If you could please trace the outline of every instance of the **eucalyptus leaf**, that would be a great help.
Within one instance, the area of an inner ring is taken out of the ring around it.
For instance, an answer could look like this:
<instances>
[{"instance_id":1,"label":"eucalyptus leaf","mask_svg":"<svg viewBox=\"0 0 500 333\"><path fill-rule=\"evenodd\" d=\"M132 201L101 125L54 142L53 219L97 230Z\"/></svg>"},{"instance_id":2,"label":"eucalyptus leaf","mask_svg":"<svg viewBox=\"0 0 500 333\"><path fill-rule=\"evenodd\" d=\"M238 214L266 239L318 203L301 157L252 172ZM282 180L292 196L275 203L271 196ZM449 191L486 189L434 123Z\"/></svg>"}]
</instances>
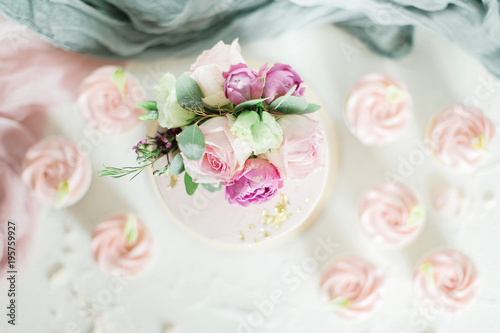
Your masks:
<instances>
[{"instance_id":1,"label":"eucalyptus leaf","mask_svg":"<svg viewBox=\"0 0 500 333\"><path fill-rule=\"evenodd\" d=\"M192 195L195 193L199 185L199 184L194 182L191 177L187 172L185 172L184 181L185 187L187 194L191 196Z\"/></svg>"},{"instance_id":2,"label":"eucalyptus leaf","mask_svg":"<svg viewBox=\"0 0 500 333\"><path fill-rule=\"evenodd\" d=\"M148 121L153 120L157 120L159 115L158 111L157 110L153 110L148 112L144 114L143 114L138 117L141 120Z\"/></svg>"},{"instance_id":3,"label":"eucalyptus leaf","mask_svg":"<svg viewBox=\"0 0 500 333\"><path fill-rule=\"evenodd\" d=\"M302 114L313 113L319 110L320 108L320 106L316 104L311 104L313 103L309 104L307 108L302 112Z\"/></svg>"},{"instance_id":4,"label":"eucalyptus leaf","mask_svg":"<svg viewBox=\"0 0 500 333\"><path fill-rule=\"evenodd\" d=\"M197 160L201 159L205 151L205 137L200 129L197 124L195 124L185 128L178 136L177 141L180 149L183 154L187 158L191 160Z\"/></svg>"},{"instance_id":5,"label":"eucalyptus leaf","mask_svg":"<svg viewBox=\"0 0 500 333\"><path fill-rule=\"evenodd\" d=\"M271 107L276 108L277 108L285 101L295 92L297 88L297 84L290 89L289 90L285 95L281 97L277 104L273 103L271 103L271 105L275 104L275 105Z\"/></svg>"},{"instance_id":6,"label":"eucalyptus leaf","mask_svg":"<svg viewBox=\"0 0 500 333\"><path fill-rule=\"evenodd\" d=\"M184 165L183 159L181 155L182 154L177 154L172 161L168 169L168 175L171 176L178 175L184 171L185 170Z\"/></svg>"},{"instance_id":7,"label":"eucalyptus leaf","mask_svg":"<svg viewBox=\"0 0 500 333\"><path fill-rule=\"evenodd\" d=\"M284 96L277 98L270 106L269 110L277 113L290 114L303 114L315 112L319 109L319 106L314 104L309 104L304 98L295 96L290 96L283 101Z\"/></svg>"},{"instance_id":8,"label":"eucalyptus leaf","mask_svg":"<svg viewBox=\"0 0 500 333\"><path fill-rule=\"evenodd\" d=\"M181 106L187 110L192 111L199 110L203 110L202 94L197 82L187 75L183 74L177 79L176 86L176 91L178 102Z\"/></svg>"},{"instance_id":9,"label":"eucalyptus leaf","mask_svg":"<svg viewBox=\"0 0 500 333\"><path fill-rule=\"evenodd\" d=\"M261 103L267 99L265 98L260 99L251 100L238 104L234 109L233 114L237 115L238 114L244 111L251 111L256 109L258 104Z\"/></svg>"},{"instance_id":10,"label":"eucalyptus leaf","mask_svg":"<svg viewBox=\"0 0 500 333\"><path fill-rule=\"evenodd\" d=\"M202 183L203 188L210 192L216 192L221 190L222 188L222 183L219 183L219 185L217 187L210 184Z\"/></svg>"},{"instance_id":11,"label":"eucalyptus leaf","mask_svg":"<svg viewBox=\"0 0 500 333\"><path fill-rule=\"evenodd\" d=\"M136 107L143 109L147 111L157 111L157 102L155 101L145 101L147 102L137 103L136 102Z\"/></svg>"}]
</instances>

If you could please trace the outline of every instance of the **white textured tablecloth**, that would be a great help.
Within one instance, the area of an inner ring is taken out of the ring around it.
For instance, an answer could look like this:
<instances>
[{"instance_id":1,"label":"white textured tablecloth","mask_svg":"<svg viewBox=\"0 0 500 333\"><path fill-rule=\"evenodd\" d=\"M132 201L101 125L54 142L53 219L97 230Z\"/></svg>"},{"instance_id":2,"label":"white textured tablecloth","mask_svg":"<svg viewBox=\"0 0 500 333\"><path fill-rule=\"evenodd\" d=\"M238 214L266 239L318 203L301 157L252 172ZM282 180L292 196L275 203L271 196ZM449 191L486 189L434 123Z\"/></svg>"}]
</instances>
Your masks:
<instances>
[{"instance_id":1,"label":"white textured tablecloth","mask_svg":"<svg viewBox=\"0 0 500 333\"><path fill-rule=\"evenodd\" d=\"M146 333L162 332L171 323L186 333L260 332L265 333L345 332L396 333L499 332L500 274L500 141L497 137L491 158L478 172L467 176L448 173L422 151L424 129L433 114L455 102L477 103L500 129L500 82L492 77L478 62L456 46L422 29L418 30L414 51L399 62L378 57L353 38L332 26L324 26L316 29L287 35L277 39L242 45L243 56L248 59L288 63L296 69L321 98L335 122L341 151L339 179L329 205L320 218L304 233L290 241L270 249L242 252L228 252L197 241L170 220L159 204L146 173L130 182L126 179L94 178L89 192L79 203L60 212L46 206L40 218L29 263L20 268L21 276L18 282L18 324L15 328L6 324L5 313L0 323L0 332L46 333L95 332ZM403 249L388 249L372 243L360 230L357 223L357 201L366 187L385 178L388 173L401 176L406 184L415 189L426 205L430 206L432 189L445 180L464 188L469 197L469 216L459 219L442 217L430 208L424 230L414 243ZM380 147L364 147L347 130L342 117L343 100L349 89L361 76L371 72L385 72L405 82L413 97L414 116L407 131L397 142ZM327 260L318 247L325 247L331 252L329 258L345 253L355 253L365 257L381 267L386 278L382 304L369 319L357 323L339 319L318 302L318 273ZM469 308L455 315L444 314L439 307L430 308L417 302L412 286L412 271L418 259L429 250L441 246L451 246L467 254L476 262L481 282L478 298ZM93 261L90 254L90 232L101 219L111 214L129 211L137 213L149 226L155 239L155 258L148 270L133 279L117 280L106 275ZM87 147L95 173L105 164L111 166L134 165L134 154L131 147L147 133L148 125L144 124L128 134L103 136L86 128L75 105L53 110L47 135L65 135ZM152 92L152 88L165 70L177 75L188 69L193 59L146 64L133 63L130 68ZM7 295L1 294L0 301L5 310ZM279 304L271 303L281 292L283 296Z\"/></svg>"}]
</instances>

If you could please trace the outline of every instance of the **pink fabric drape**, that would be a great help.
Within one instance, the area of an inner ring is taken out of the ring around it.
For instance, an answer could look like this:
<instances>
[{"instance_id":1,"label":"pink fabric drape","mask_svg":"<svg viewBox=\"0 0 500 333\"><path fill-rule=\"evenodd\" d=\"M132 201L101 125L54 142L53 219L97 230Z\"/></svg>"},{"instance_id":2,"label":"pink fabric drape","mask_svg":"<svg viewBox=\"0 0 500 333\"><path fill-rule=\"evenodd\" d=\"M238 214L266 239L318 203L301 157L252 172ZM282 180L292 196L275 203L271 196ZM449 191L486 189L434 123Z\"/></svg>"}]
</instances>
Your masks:
<instances>
[{"instance_id":1,"label":"pink fabric drape","mask_svg":"<svg viewBox=\"0 0 500 333\"><path fill-rule=\"evenodd\" d=\"M0 277L7 271L8 257L7 252L8 230L8 220L15 221L16 265L23 262L28 254L40 206L21 181L22 163L26 150L42 136L48 111L53 107L70 103L75 100L79 84L93 69L108 63L77 54L63 51L52 46L24 27L11 22L0 16Z\"/></svg>"}]
</instances>

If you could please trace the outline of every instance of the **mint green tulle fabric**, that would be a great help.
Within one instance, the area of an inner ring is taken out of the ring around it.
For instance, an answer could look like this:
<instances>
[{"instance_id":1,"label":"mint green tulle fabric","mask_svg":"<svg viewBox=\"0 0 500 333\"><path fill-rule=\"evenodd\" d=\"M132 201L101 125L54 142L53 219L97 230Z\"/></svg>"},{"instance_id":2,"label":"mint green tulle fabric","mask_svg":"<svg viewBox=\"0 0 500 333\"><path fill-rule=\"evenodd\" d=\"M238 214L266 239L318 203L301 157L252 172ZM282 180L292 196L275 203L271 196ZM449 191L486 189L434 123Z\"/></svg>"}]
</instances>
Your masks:
<instances>
[{"instance_id":1,"label":"mint green tulle fabric","mask_svg":"<svg viewBox=\"0 0 500 333\"><path fill-rule=\"evenodd\" d=\"M221 40L228 42L237 37L243 42L256 39L273 37L288 31L295 31L311 26L328 23L336 24L362 40L377 53L394 58L403 56L411 50L414 25L423 26L457 43L480 60L495 75L500 76L500 17L499 0L276 0L65 0L0 0L0 13L36 31L54 44L65 49L96 56L129 59L152 59L195 54Z\"/></svg>"}]
</instances>

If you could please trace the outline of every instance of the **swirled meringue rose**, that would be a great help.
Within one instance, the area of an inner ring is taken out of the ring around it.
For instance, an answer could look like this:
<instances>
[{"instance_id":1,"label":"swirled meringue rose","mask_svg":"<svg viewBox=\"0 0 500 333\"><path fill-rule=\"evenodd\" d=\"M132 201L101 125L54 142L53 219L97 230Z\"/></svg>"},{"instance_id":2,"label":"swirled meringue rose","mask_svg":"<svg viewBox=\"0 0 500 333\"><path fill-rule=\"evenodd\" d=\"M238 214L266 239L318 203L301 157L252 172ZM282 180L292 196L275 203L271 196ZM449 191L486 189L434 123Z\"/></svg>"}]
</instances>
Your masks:
<instances>
[{"instance_id":1,"label":"swirled meringue rose","mask_svg":"<svg viewBox=\"0 0 500 333\"><path fill-rule=\"evenodd\" d=\"M371 263L365 259L357 256L344 256L334 260L323 270L320 280L320 287L323 300L340 316L346 318L355 318L372 311L380 298L380 286L382 285L383 279L376 267Z\"/></svg>"},{"instance_id":2,"label":"swirled meringue rose","mask_svg":"<svg viewBox=\"0 0 500 333\"><path fill-rule=\"evenodd\" d=\"M22 177L24 181L40 200L46 203L52 204L59 208L67 207L79 201L87 192L91 182L91 166L87 155L73 142L64 138L52 138L43 140L31 147L27 152L24 160Z\"/></svg>"},{"instance_id":3,"label":"swirled meringue rose","mask_svg":"<svg viewBox=\"0 0 500 333\"><path fill-rule=\"evenodd\" d=\"M448 311L453 312L461 309L474 299L478 286L477 271L472 261L465 255L458 251L451 249L438 249L425 256L420 260L417 268L414 274L414 281L418 294L423 298L431 300Z\"/></svg>"},{"instance_id":4,"label":"swirled meringue rose","mask_svg":"<svg viewBox=\"0 0 500 333\"><path fill-rule=\"evenodd\" d=\"M464 208L467 204L465 193L462 189L452 186L444 186L435 193L434 198L433 205L436 211L444 215L453 216L457 217L464 214Z\"/></svg>"},{"instance_id":5,"label":"swirled meringue rose","mask_svg":"<svg viewBox=\"0 0 500 333\"><path fill-rule=\"evenodd\" d=\"M402 84L393 78L389 76L381 74L371 74L364 77L356 83L347 96L345 104L344 114L347 125L351 132L365 145L381 145L395 140L402 132L406 126L411 116L411 107L409 95Z\"/></svg>"},{"instance_id":6,"label":"swirled meringue rose","mask_svg":"<svg viewBox=\"0 0 500 333\"><path fill-rule=\"evenodd\" d=\"M456 104L445 109L436 115L432 120L427 133L427 142L433 154L440 163L449 168L461 171L467 171L480 164L488 155L488 147L495 135L495 125L478 109L464 106L460 104Z\"/></svg>"},{"instance_id":7,"label":"swirled meringue rose","mask_svg":"<svg viewBox=\"0 0 500 333\"><path fill-rule=\"evenodd\" d=\"M361 227L371 239L390 245L406 245L415 239L422 229L425 219L425 209L418 201L411 189L401 183L389 182L384 182L368 189L363 195L360 201L358 213L359 220Z\"/></svg>"},{"instance_id":8,"label":"swirled meringue rose","mask_svg":"<svg viewBox=\"0 0 500 333\"><path fill-rule=\"evenodd\" d=\"M123 133L133 128L140 121L138 118L144 111L136 106L136 103L144 102L146 97L144 89L138 84L136 79L130 74L119 67L113 66L105 66L97 69L81 83L78 104L81 113L89 126L99 129L104 133Z\"/></svg>"},{"instance_id":9,"label":"swirled meringue rose","mask_svg":"<svg viewBox=\"0 0 500 333\"><path fill-rule=\"evenodd\" d=\"M100 222L94 230L92 236L91 249L93 257L100 267L107 273L118 276L128 276L133 275L143 270L150 262L153 252L153 242L152 237L145 224L132 214L122 214L112 216Z\"/></svg>"}]
</instances>

